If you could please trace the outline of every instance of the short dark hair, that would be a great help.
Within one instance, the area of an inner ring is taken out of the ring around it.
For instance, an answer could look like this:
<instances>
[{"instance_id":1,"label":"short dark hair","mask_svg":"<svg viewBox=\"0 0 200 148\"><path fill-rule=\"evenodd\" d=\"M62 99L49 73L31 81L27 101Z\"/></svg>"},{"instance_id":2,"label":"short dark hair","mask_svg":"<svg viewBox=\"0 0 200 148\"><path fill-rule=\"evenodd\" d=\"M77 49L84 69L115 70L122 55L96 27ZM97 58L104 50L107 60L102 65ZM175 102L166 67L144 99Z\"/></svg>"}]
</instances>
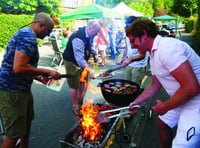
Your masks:
<instances>
[{"instance_id":1,"label":"short dark hair","mask_svg":"<svg viewBox=\"0 0 200 148\"><path fill-rule=\"evenodd\" d=\"M138 19L134 21L133 22L127 29L126 31L126 35L129 36L130 34L135 37L140 37L144 34L144 30L146 31L148 36L151 37L156 37L156 36L159 32L159 30L155 23L150 20L145 18L140 18L142 19Z\"/></svg>"},{"instance_id":2,"label":"short dark hair","mask_svg":"<svg viewBox=\"0 0 200 148\"><path fill-rule=\"evenodd\" d=\"M63 31L63 37L68 37L69 33L68 31Z\"/></svg>"}]
</instances>

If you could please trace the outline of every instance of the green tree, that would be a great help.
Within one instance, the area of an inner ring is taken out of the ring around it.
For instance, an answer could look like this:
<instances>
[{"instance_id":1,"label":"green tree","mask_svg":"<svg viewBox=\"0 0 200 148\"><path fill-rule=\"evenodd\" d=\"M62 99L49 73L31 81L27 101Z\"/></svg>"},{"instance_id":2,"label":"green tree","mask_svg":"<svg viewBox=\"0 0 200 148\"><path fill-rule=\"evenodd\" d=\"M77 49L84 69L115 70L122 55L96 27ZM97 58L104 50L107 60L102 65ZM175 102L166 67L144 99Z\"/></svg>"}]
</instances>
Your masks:
<instances>
[{"instance_id":1,"label":"green tree","mask_svg":"<svg viewBox=\"0 0 200 148\"><path fill-rule=\"evenodd\" d=\"M195 50L196 50L199 55L200 55L200 0L198 0L197 3L198 7L197 8L198 15L196 16L198 16L196 28L196 32L195 33L193 42Z\"/></svg>"},{"instance_id":2,"label":"green tree","mask_svg":"<svg viewBox=\"0 0 200 148\"><path fill-rule=\"evenodd\" d=\"M195 13L196 13L198 5L197 6L197 1L199 0L174 0L173 11L173 12L178 14L179 15L184 17L188 17L194 14Z\"/></svg>"},{"instance_id":3,"label":"green tree","mask_svg":"<svg viewBox=\"0 0 200 148\"><path fill-rule=\"evenodd\" d=\"M61 14L61 0L1 0L0 2L0 6L2 9L3 10L11 10L7 12L13 13L28 14L33 14L37 11L39 11L41 10L50 14L53 15Z\"/></svg>"},{"instance_id":4,"label":"green tree","mask_svg":"<svg viewBox=\"0 0 200 148\"><path fill-rule=\"evenodd\" d=\"M123 0L96 0L96 4L109 8L113 8L114 7L122 1Z\"/></svg>"},{"instance_id":5,"label":"green tree","mask_svg":"<svg viewBox=\"0 0 200 148\"><path fill-rule=\"evenodd\" d=\"M167 12L164 7L164 0L154 0L153 4L154 12L154 16L159 16L167 14Z\"/></svg>"},{"instance_id":6,"label":"green tree","mask_svg":"<svg viewBox=\"0 0 200 148\"><path fill-rule=\"evenodd\" d=\"M174 13L172 11L173 3L174 5L174 0L163 0L164 3L164 7L168 13Z\"/></svg>"},{"instance_id":7,"label":"green tree","mask_svg":"<svg viewBox=\"0 0 200 148\"><path fill-rule=\"evenodd\" d=\"M138 3L132 3L128 5L129 7L133 9L143 13L145 15L149 17L152 17L154 13L154 11L151 4L148 2L140 2Z\"/></svg>"}]
</instances>

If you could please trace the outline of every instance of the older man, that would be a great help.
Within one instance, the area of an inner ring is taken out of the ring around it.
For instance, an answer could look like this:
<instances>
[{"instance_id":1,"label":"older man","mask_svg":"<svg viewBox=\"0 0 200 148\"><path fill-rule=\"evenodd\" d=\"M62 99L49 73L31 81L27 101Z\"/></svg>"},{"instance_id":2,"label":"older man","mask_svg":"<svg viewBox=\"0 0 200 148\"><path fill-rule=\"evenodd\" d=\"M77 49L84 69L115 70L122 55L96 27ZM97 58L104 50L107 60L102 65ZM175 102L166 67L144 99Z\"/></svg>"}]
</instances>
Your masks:
<instances>
[{"instance_id":1,"label":"older man","mask_svg":"<svg viewBox=\"0 0 200 148\"><path fill-rule=\"evenodd\" d=\"M2 148L11 148L15 147L16 142L21 136L21 147L28 148L28 142L30 131L31 126L31 122L34 118L33 99L31 91L31 86L33 82L34 77L42 82L41 76L51 76L56 79L61 79L61 74L55 71L41 68L37 68L37 64L39 59L39 53L37 45L37 37L41 39L50 34L54 25L53 20L45 13L40 13L35 16L34 20L29 27L25 27L19 30L13 35L8 43L4 56L0 70L0 111L3 119L5 131L5 138L2 145Z\"/></svg>"},{"instance_id":2,"label":"older man","mask_svg":"<svg viewBox=\"0 0 200 148\"><path fill-rule=\"evenodd\" d=\"M149 50L150 56L150 64L152 72L152 81L150 85L145 89L141 95L136 98L130 105L130 107L136 104L140 104L149 99L153 97L159 90L162 86L166 91L170 97L167 101L163 102L159 100L156 101L157 104L152 108L158 115L158 123L160 136L160 140L161 148L200 148L200 89L199 85L200 81L200 58L190 46L184 42L170 37L161 37L158 33L158 29L155 23L148 19L140 19L133 22L129 27L126 32L127 36L128 36L133 47L138 49L140 53L144 53ZM177 130L176 135L172 142L173 135L171 129L177 126Z\"/></svg>"},{"instance_id":3,"label":"older man","mask_svg":"<svg viewBox=\"0 0 200 148\"><path fill-rule=\"evenodd\" d=\"M73 106L73 110L75 114L78 114L78 110L79 108L78 103L79 101L81 105L83 100L83 95L82 95L84 88L85 83L79 82L82 71L87 67L90 78L94 78L94 73L92 69L88 66L87 61L91 56L91 55L95 56L96 54L95 50L92 47L92 43L93 39L97 34L100 30L100 24L96 21L92 21L85 27L83 27L78 30L71 35L69 39L65 50L63 54L64 62L66 70L67 73L72 75L74 77L71 79L67 79L68 84L70 88L71 100L72 98Z\"/></svg>"}]
</instances>

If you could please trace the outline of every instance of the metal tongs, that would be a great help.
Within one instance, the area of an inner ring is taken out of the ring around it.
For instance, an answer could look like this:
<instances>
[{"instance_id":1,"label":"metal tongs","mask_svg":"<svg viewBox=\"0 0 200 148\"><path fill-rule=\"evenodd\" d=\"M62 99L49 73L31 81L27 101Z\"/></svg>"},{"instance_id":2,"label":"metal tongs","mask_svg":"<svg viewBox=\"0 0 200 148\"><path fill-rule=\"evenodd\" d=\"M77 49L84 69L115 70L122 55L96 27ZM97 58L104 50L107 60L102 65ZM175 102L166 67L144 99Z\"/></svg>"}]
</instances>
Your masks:
<instances>
[{"instance_id":1,"label":"metal tongs","mask_svg":"<svg viewBox=\"0 0 200 148\"><path fill-rule=\"evenodd\" d=\"M114 71L115 71L119 69L124 68L120 65L118 66L107 70L103 73L103 77L104 76L108 75Z\"/></svg>"},{"instance_id":2,"label":"metal tongs","mask_svg":"<svg viewBox=\"0 0 200 148\"><path fill-rule=\"evenodd\" d=\"M123 107L115 109L103 111L100 111L96 118L96 121L101 123L105 123L110 121L111 118L119 117L123 117L128 115L128 114L132 112L130 109L130 106L126 106L128 107ZM108 116L105 115L105 113L109 113L114 112L116 111L120 111L119 113L114 115ZM131 107L135 108L140 109L143 107L139 105L135 105Z\"/></svg>"},{"instance_id":3,"label":"metal tongs","mask_svg":"<svg viewBox=\"0 0 200 148\"><path fill-rule=\"evenodd\" d=\"M61 74L62 78L72 78L72 75L68 74L62 74L62 76ZM53 79L53 77L51 76L46 77L49 79Z\"/></svg>"}]
</instances>

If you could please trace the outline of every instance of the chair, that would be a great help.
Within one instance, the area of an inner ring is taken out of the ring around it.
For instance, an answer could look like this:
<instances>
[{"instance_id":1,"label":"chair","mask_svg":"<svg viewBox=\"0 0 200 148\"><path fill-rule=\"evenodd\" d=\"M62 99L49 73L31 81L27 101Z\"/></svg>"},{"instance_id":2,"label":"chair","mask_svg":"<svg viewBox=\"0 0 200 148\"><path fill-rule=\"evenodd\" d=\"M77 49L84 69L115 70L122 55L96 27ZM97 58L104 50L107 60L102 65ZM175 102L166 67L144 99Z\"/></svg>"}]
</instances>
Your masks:
<instances>
[{"instance_id":1,"label":"chair","mask_svg":"<svg viewBox=\"0 0 200 148\"><path fill-rule=\"evenodd\" d=\"M50 36L50 41L52 45L54 53L53 62L52 60L51 66L58 66L60 68L63 63L63 59L62 52L63 54L62 49L63 48L59 46L61 45L59 45L57 40L53 35L51 38Z\"/></svg>"}]
</instances>

